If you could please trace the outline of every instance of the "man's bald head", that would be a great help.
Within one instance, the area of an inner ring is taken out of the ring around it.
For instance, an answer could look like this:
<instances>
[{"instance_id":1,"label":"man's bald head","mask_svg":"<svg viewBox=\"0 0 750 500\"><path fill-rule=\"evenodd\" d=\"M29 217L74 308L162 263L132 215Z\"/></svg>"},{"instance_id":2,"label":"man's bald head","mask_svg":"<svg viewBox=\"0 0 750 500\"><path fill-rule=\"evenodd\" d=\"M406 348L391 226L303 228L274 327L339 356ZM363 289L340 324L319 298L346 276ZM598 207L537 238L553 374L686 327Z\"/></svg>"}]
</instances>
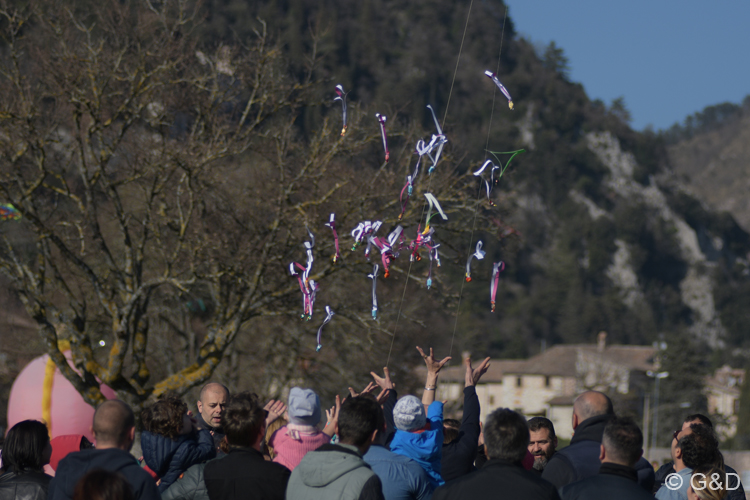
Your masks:
<instances>
[{"instance_id":1,"label":"man's bald head","mask_svg":"<svg viewBox=\"0 0 750 500\"><path fill-rule=\"evenodd\" d=\"M199 399L196 406L204 422L213 429L220 429L221 423L221 416L229 398L229 391L224 385L217 383L209 383L202 388Z\"/></svg>"},{"instance_id":2,"label":"man's bald head","mask_svg":"<svg viewBox=\"0 0 750 500\"><path fill-rule=\"evenodd\" d=\"M229 396L229 391L227 387L222 384L213 382L207 384L202 388L200 392L199 401L205 402L207 392L212 392L217 393L223 395L227 400Z\"/></svg>"},{"instance_id":3,"label":"man's bald head","mask_svg":"<svg viewBox=\"0 0 750 500\"><path fill-rule=\"evenodd\" d=\"M132 445L132 433L135 424L135 420L133 412L127 404L119 400L108 400L100 405L96 410L94 415L92 429L96 442L96 448L102 448L111 447L126 448L129 450Z\"/></svg>"},{"instance_id":4,"label":"man's bald head","mask_svg":"<svg viewBox=\"0 0 750 500\"><path fill-rule=\"evenodd\" d=\"M604 415L613 415L614 412L611 400L603 393L596 391L587 391L576 398L574 404L574 415L578 417L578 423L582 422L587 419L592 417Z\"/></svg>"}]
</instances>

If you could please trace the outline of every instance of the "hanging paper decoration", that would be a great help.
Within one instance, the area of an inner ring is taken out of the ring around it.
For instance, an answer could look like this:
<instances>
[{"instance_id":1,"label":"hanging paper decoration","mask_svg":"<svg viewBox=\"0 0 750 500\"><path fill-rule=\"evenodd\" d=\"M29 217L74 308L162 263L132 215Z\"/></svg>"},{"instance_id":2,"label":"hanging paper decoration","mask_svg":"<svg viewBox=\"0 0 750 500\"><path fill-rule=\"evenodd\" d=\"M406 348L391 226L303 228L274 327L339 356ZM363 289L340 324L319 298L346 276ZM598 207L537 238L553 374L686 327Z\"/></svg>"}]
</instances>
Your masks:
<instances>
[{"instance_id":1,"label":"hanging paper decoration","mask_svg":"<svg viewBox=\"0 0 750 500\"><path fill-rule=\"evenodd\" d=\"M432 212L433 208L437 210L443 219L444 220L448 219L441 207L437 199L430 193L425 193L424 195L427 200L429 206L426 220L425 224L425 229L423 234L427 234L430 229L430 221L433 215Z\"/></svg>"},{"instance_id":2,"label":"hanging paper decoration","mask_svg":"<svg viewBox=\"0 0 750 500\"><path fill-rule=\"evenodd\" d=\"M317 332L317 344L316 351L319 352L322 347L322 343L321 339L323 327L330 322L335 313L330 307L331 306L326 305L325 308L326 312L326 316L323 322L319 328Z\"/></svg>"},{"instance_id":3,"label":"hanging paper decoration","mask_svg":"<svg viewBox=\"0 0 750 500\"><path fill-rule=\"evenodd\" d=\"M333 233L335 246L335 253L332 258L334 265L340 257L340 253L338 236L337 231L335 225L335 213L331 213L329 217L329 222L324 225L330 227Z\"/></svg>"},{"instance_id":4,"label":"hanging paper decoration","mask_svg":"<svg viewBox=\"0 0 750 500\"><path fill-rule=\"evenodd\" d=\"M347 107L346 98L348 93L344 92L344 87L340 84L336 86L336 90L337 96L333 101L341 101L342 105L343 125L341 133L342 138L345 134L347 129Z\"/></svg>"},{"instance_id":5,"label":"hanging paper decoration","mask_svg":"<svg viewBox=\"0 0 750 500\"><path fill-rule=\"evenodd\" d=\"M385 130L385 125L387 117L378 113L375 114L375 115L379 122L381 131L381 135L385 154L385 162L389 162L389 152L387 142L387 138Z\"/></svg>"},{"instance_id":6,"label":"hanging paper decoration","mask_svg":"<svg viewBox=\"0 0 750 500\"><path fill-rule=\"evenodd\" d=\"M302 266L301 264L294 262L289 265L290 274L297 277L303 297L303 314L300 316L308 321L312 319L315 297L319 287L315 282L309 278L314 259L312 250L314 246L315 240L313 233L308 228L307 230L310 240L304 243L307 255L307 266Z\"/></svg>"},{"instance_id":7,"label":"hanging paper decoration","mask_svg":"<svg viewBox=\"0 0 750 500\"><path fill-rule=\"evenodd\" d=\"M496 85L505 96L507 98L509 107L513 111L514 105L511 96L507 89L505 87L499 80L495 74L487 70L484 74L489 77Z\"/></svg>"},{"instance_id":8,"label":"hanging paper decoration","mask_svg":"<svg viewBox=\"0 0 750 500\"><path fill-rule=\"evenodd\" d=\"M481 260L484 259L486 252L482 250L483 243L480 239L476 245L475 252L470 255L467 260L466 267L466 272L465 276L468 283L472 280L471 275L471 264L473 259Z\"/></svg>"},{"instance_id":9,"label":"hanging paper decoration","mask_svg":"<svg viewBox=\"0 0 750 500\"><path fill-rule=\"evenodd\" d=\"M430 158L433 162L428 170L428 174L431 174L434 170L439 160L445 143L447 143L447 139L443 133L442 129L438 121L434 110L430 104L426 105L430 110L438 133L437 135L433 135L431 140L430 147L427 153ZM431 152L434 147L437 147L437 151L434 157L432 156Z\"/></svg>"},{"instance_id":10,"label":"hanging paper decoration","mask_svg":"<svg viewBox=\"0 0 750 500\"><path fill-rule=\"evenodd\" d=\"M486 160L480 169L474 172L473 171L473 175L479 177L481 181L484 185L486 189L486 195L490 206L495 206L495 205L491 198L491 192L495 182L494 176L495 170L499 170L500 167L496 166L491 160ZM490 179L488 181L483 174L489 167L490 176L489 174Z\"/></svg>"},{"instance_id":11,"label":"hanging paper decoration","mask_svg":"<svg viewBox=\"0 0 750 500\"><path fill-rule=\"evenodd\" d=\"M377 315L378 307L376 290L377 286L377 280L379 268L378 264L374 264L372 274L369 274L367 277L373 280L372 287L372 308L371 312L373 320L377 320Z\"/></svg>"},{"instance_id":12,"label":"hanging paper decoration","mask_svg":"<svg viewBox=\"0 0 750 500\"><path fill-rule=\"evenodd\" d=\"M505 269L505 263L502 261L495 263L493 263L493 267L491 283L491 312L495 313L496 307L496 297L499 281L500 273Z\"/></svg>"}]
</instances>

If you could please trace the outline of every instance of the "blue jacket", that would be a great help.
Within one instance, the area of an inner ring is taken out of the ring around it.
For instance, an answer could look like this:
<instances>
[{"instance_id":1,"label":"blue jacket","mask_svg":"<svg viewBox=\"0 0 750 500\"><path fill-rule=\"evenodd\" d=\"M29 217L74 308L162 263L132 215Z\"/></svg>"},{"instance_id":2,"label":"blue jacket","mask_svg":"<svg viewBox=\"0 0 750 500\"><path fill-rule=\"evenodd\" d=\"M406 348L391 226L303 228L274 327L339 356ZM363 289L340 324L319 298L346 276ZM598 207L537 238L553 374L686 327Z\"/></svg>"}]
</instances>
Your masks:
<instances>
[{"instance_id":1,"label":"blue jacket","mask_svg":"<svg viewBox=\"0 0 750 500\"><path fill-rule=\"evenodd\" d=\"M397 454L410 458L419 463L429 476L435 488L445 483L441 475L442 450L443 444L443 402L434 401L428 408L427 420L430 425L430 429L419 433L397 430L390 445L391 451Z\"/></svg>"},{"instance_id":2,"label":"blue jacket","mask_svg":"<svg viewBox=\"0 0 750 500\"><path fill-rule=\"evenodd\" d=\"M180 475L193 465L206 461L216 456L213 438L209 430L204 429L194 433L179 436L174 440L164 436L145 431L141 435L141 445L144 459L149 468L161 478L161 482L159 486L159 492L164 493L170 485L178 479Z\"/></svg>"},{"instance_id":3,"label":"blue jacket","mask_svg":"<svg viewBox=\"0 0 750 500\"><path fill-rule=\"evenodd\" d=\"M430 500L434 487L424 469L414 460L392 452L380 445L372 445L363 458L381 480L385 500Z\"/></svg>"}]
</instances>

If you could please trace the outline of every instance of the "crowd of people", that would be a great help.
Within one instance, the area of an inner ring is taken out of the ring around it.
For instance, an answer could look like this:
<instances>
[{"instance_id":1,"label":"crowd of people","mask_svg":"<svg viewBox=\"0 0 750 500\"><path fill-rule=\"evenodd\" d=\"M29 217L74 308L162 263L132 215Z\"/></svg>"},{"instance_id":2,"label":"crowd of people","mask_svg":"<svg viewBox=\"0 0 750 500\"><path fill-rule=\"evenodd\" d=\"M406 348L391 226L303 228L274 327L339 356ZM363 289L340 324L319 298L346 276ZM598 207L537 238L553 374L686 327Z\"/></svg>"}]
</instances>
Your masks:
<instances>
[{"instance_id":1,"label":"crowd of people","mask_svg":"<svg viewBox=\"0 0 750 500\"><path fill-rule=\"evenodd\" d=\"M462 420L444 419L443 402L435 400L439 372L451 358L437 359L418 348L428 369L422 398L407 394L399 398L387 368L360 393L354 391L323 414L318 395L312 389L292 388L287 401L262 402L255 393L232 394L220 383L210 383L201 389L195 416L180 398L167 395L142 411L140 441L143 456L137 460L130 452L136 437L136 419L130 406L119 400L107 400L97 408L92 422L93 444L81 436L60 436L51 441L45 423L27 419L10 428L3 447L0 474L0 500L138 500L343 499L428 500L492 498L563 500L581 499L738 500L746 498L737 472L724 463L710 419L700 414L689 415L671 439L671 462L656 470L643 456L643 434L633 419L616 416L610 399L602 392L586 391L575 399L571 424L575 435L568 446L559 449L553 422L543 417L527 418L505 407L494 411L480 425L480 406L475 387L490 365L487 357L475 369L467 358ZM54 471L54 478L43 471L48 463Z\"/></svg>"}]
</instances>

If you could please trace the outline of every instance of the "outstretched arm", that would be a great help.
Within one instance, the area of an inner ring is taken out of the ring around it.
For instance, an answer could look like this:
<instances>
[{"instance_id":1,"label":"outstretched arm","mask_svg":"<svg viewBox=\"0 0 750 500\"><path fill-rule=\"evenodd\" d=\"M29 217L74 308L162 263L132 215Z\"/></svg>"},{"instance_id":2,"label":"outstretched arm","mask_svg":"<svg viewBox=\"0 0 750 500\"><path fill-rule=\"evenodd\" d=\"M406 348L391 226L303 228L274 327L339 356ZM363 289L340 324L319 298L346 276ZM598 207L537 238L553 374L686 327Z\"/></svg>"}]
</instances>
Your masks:
<instances>
[{"instance_id":1,"label":"outstretched arm","mask_svg":"<svg viewBox=\"0 0 750 500\"><path fill-rule=\"evenodd\" d=\"M490 358L486 357L474 370L472 367L470 358L466 358L465 363L466 367L465 378L464 400L463 415L462 422L459 431L459 444L466 454L469 463L473 463L481 430L480 425L480 407L479 400L476 394L475 386L490 366Z\"/></svg>"},{"instance_id":2,"label":"outstretched arm","mask_svg":"<svg viewBox=\"0 0 750 500\"><path fill-rule=\"evenodd\" d=\"M431 347L429 351L429 356L425 354L423 350L417 345L417 349L424 360L427 367L427 374L424 393L423 392L422 402L427 408L435 399L435 395L437 384L438 373L446 363L452 359L450 356L438 361L434 357L433 350Z\"/></svg>"},{"instance_id":3,"label":"outstretched arm","mask_svg":"<svg viewBox=\"0 0 750 500\"><path fill-rule=\"evenodd\" d=\"M386 439L388 442L392 433L395 432L395 426L393 418L393 410L397 400L397 394L395 388L395 384L391 380L389 370L385 366L383 378L374 372L370 372L374 381L381 390L378 400L382 402L383 411L386 424Z\"/></svg>"}]
</instances>

